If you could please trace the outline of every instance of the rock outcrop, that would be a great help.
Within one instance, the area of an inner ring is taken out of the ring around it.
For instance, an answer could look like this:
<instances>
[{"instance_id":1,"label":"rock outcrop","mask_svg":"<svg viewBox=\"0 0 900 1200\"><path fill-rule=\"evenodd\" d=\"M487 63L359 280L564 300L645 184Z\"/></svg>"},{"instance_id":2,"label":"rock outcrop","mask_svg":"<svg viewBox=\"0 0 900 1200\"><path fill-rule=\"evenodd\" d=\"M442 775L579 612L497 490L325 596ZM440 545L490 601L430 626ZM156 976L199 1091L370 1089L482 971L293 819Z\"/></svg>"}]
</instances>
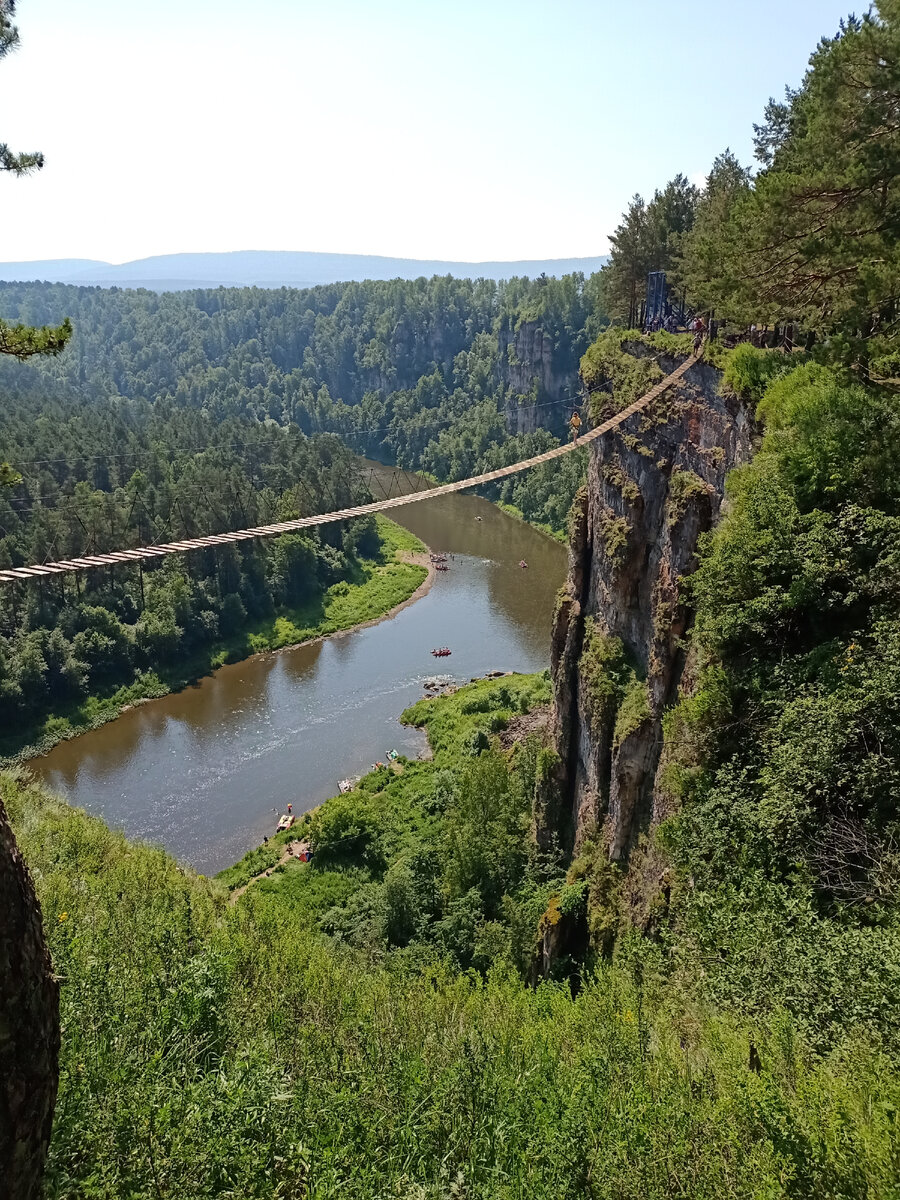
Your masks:
<instances>
[{"instance_id":1,"label":"rock outcrop","mask_svg":"<svg viewBox=\"0 0 900 1200\"><path fill-rule=\"evenodd\" d=\"M500 377L507 388L505 415L508 431L512 435L533 433L537 428L545 428L559 434L564 424L564 409L566 401L577 386L577 374L563 360L571 359L570 355L554 353L554 340L537 321L523 321L516 327L504 323L498 333L498 358Z\"/></svg>"},{"instance_id":2,"label":"rock outcrop","mask_svg":"<svg viewBox=\"0 0 900 1200\"><path fill-rule=\"evenodd\" d=\"M699 537L715 523L723 501L725 474L752 455L753 420L744 402L719 392L720 372L703 362L691 368L678 386L613 433L592 444L587 483L572 512L569 575L558 602L552 638L553 734L557 755L555 801L539 804L535 815L537 840L546 846L555 838L574 856L590 837L612 861L626 866L639 837L665 816L662 790L657 786L664 709L675 700L685 667L683 636L691 618L680 581L695 568ZM658 365L668 374L678 364L664 358ZM648 353L642 344L631 348L638 356Z\"/></svg>"}]
</instances>

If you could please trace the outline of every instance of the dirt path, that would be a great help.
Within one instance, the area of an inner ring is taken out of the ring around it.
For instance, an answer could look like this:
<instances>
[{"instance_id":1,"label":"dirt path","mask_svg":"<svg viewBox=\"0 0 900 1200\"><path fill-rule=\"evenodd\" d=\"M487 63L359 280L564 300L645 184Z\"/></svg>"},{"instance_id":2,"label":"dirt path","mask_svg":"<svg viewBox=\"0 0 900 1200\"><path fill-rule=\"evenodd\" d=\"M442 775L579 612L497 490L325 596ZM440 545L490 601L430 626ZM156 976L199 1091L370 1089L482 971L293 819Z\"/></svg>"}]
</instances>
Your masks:
<instances>
[{"instance_id":1,"label":"dirt path","mask_svg":"<svg viewBox=\"0 0 900 1200\"><path fill-rule=\"evenodd\" d=\"M252 884L270 875L276 868L284 865L292 858L298 857L302 851L308 849L308 842L304 840L296 840L289 843L277 862L253 877L245 884L231 892L228 903L234 904L240 896L246 892Z\"/></svg>"}]
</instances>

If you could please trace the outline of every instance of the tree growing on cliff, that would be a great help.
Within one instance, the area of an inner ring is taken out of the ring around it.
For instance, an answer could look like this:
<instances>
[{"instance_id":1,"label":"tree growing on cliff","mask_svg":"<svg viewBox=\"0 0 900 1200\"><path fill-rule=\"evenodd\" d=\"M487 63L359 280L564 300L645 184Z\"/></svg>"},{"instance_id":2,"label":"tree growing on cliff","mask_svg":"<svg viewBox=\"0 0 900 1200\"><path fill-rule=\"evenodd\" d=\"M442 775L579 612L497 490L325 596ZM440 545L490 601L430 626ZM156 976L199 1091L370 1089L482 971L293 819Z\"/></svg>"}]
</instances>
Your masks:
<instances>
[{"instance_id":1,"label":"tree growing on cliff","mask_svg":"<svg viewBox=\"0 0 900 1200\"><path fill-rule=\"evenodd\" d=\"M603 297L607 314L613 319L633 327L638 321L648 273L652 271L669 270L675 260L680 240L692 227L700 192L680 173L661 191L656 191L651 201L647 204L639 194L634 196L618 227L610 237L611 249L610 260L601 273Z\"/></svg>"},{"instance_id":2,"label":"tree growing on cliff","mask_svg":"<svg viewBox=\"0 0 900 1200\"><path fill-rule=\"evenodd\" d=\"M726 150L715 159L697 203L693 225L680 238L670 273L671 281L686 293L693 309L715 308L723 294L733 294L735 287L733 261L723 256L723 232L732 216L736 204L747 195L751 187L751 171L740 163L730 150Z\"/></svg>"},{"instance_id":3,"label":"tree growing on cliff","mask_svg":"<svg viewBox=\"0 0 900 1200\"><path fill-rule=\"evenodd\" d=\"M843 22L836 37L821 40L799 89L787 92L785 102L769 101L762 124L756 126L756 153L763 167L753 187L742 194L706 250L726 268L709 285L710 298L723 312L740 317L750 313L759 321L794 320L830 340L832 354L851 362L889 356L882 368L895 375L900 358L896 343L900 332L900 1L879 0L872 13Z\"/></svg>"},{"instance_id":4,"label":"tree growing on cliff","mask_svg":"<svg viewBox=\"0 0 900 1200\"><path fill-rule=\"evenodd\" d=\"M38 1195L49 1141L58 1082L59 1022L58 989L43 936L40 908L25 864L19 852L3 805L0 801L0 1047L0 1170L9 1200L30 1200ZM0 320L0 353L23 359L34 354L59 353L72 334L68 320L55 329L11 326ZM44 165L41 153L13 153L5 143L0 143L0 169L20 176ZM0 61L18 44L18 30L12 21L15 0L0 0ZM14 482L17 476L4 464L0 464L0 483Z\"/></svg>"}]
</instances>

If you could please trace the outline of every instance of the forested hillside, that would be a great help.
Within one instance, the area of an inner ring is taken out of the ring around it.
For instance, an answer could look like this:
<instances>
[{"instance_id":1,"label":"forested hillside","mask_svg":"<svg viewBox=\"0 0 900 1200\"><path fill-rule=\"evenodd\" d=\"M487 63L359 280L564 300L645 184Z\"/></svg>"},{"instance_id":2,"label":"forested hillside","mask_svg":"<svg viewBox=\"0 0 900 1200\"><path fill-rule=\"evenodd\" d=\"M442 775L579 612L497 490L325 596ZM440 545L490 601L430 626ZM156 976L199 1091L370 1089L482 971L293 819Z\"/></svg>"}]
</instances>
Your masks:
<instances>
[{"instance_id":1,"label":"forested hillside","mask_svg":"<svg viewBox=\"0 0 900 1200\"><path fill-rule=\"evenodd\" d=\"M297 425L304 433L337 432L351 449L450 481L549 448L564 428L567 408L576 402L578 359L601 324L596 280L575 275L557 279L494 281L444 278L332 285L303 291L236 289L165 294L33 284L0 284L0 318L41 326L71 318L76 331L67 353L51 361L8 367L0 382L12 401L23 391L33 397L111 402L121 398L151 403L160 411L201 411L214 421L235 417ZM562 471L538 473L505 485L501 498L519 506L527 517L560 530L581 471L569 463ZM85 449L75 441L71 446L5 415L0 430L0 454L12 461L68 457ZM34 487L49 495L55 483L50 464L41 461L20 494L33 498ZM534 361L518 359L516 331L540 332ZM522 407L531 410L530 433L511 438ZM123 483L140 461L124 458L115 477Z\"/></svg>"},{"instance_id":2,"label":"forested hillside","mask_svg":"<svg viewBox=\"0 0 900 1200\"><path fill-rule=\"evenodd\" d=\"M509 756L491 740L547 695L546 678L515 677L479 684L413 709L408 718L428 725L436 760L375 772L300 828L318 851L310 864L287 856L280 837L214 882L191 876L159 850L135 845L15 776L0 773L0 790L38 881L55 968L64 978L60 1097L47 1171L48 1196L247 1197L507 1197L710 1200L757 1195L888 1200L895 1192L898 1085L890 1050L852 1032L829 1054L815 1054L783 1010L751 1016L710 1006L688 971L665 982L637 943L614 964L598 962L573 991L567 983L527 984L541 911L557 923L583 905L587 880L565 882L555 855L537 853L527 837L531 789L546 766L536 741L523 740Z\"/></svg>"},{"instance_id":3,"label":"forested hillside","mask_svg":"<svg viewBox=\"0 0 900 1200\"><path fill-rule=\"evenodd\" d=\"M10 323L55 327L70 317L76 330L64 354L39 362L0 361L0 450L6 482L0 490L0 565L9 566L213 533L345 507L369 499L355 466L354 449L449 481L556 445L549 428L560 429L582 351L596 322L594 286L573 275L560 280L494 282L445 279L338 285L304 291L223 290L163 295L46 285L0 286L0 312ZM281 613L295 633L329 631L329 588L364 582L377 562L388 608L415 588L417 568L391 562L394 537L384 555L374 523L356 522L347 528L279 538L272 546L229 547L159 567L116 570L0 597L0 711L8 730L0 752L55 737L54 731L99 720L93 702L104 697L103 713L137 696L150 695L223 658L291 639L272 624ZM552 470L536 471L495 491L530 518L559 532L583 471L583 455L574 455ZM538 347L535 362L517 360L523 328ZM530 411L532 432L510 437L520 406ZM60 714L62 726L43 724L47 714Z\"/></svg>"},{"instance_id":4,"label":"forested hillside","mask_svg":"<svg viewBox=\"0 0 900 1200\"><path fill-rule=\"evenodd\" d=\"M394 550L416 549L416 542L390 523L367 518L304 533L170 558L149 568L129 567L52 580L46 586L6 589L0 601L0 753L10 754L33 742L49 743L68 730L114 714L126 702L165 692L224 660L354 623L331 612L335 598L352 588L361 620L382 613L414 591L425 570L399 562ZM89 547L105 549L245 527L355 504L369 499L355 469L353 456L333 434L306 438L300 431L236 416L215 420L206 413L125 400L47 399L41 386L19 391L6 413L7 427L16 429L31 447L51 456L45 462L22 464L30 482L0 490L3 559L7 563L75 556ZM381 608L370 609L372 589L380 589Z\"/></svg>"}]
</instances>

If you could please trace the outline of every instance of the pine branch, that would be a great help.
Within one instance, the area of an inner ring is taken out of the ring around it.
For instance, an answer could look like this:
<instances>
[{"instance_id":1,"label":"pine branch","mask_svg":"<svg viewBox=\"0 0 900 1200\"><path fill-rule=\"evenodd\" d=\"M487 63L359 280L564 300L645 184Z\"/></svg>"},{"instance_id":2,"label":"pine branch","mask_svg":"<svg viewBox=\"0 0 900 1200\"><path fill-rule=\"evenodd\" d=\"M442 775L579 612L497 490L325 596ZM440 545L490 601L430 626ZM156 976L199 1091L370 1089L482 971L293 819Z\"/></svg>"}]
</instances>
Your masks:
<instances>
[{"instance_id":1,"label":"pine branch","mask_svg":"<svg viewBox=\"0 0 900 1200\"><path fill-rule=\"evenodd\" d=\"M15 154L6 143L0 143L0 171L7 171L20 176L42 168L44 164L44 155L40 152Z\"/></svg>"},{"instance_id":2,"label":"pine branch","mask_svg":"<svg viewBox=\"0 0 900 1200\"><path fill-rule=\"evenodd\" d=\"M0 59L16 48L19 42L19 36L17 27L11 23L10 17L14 15L15 9L14 0L0 0Z\"/></svg>"},{"instance_id":3,"label":"pine branch","mask_svg":"<svg viewBox=\"0 0 900 1200\"><path fill-rule=\"evenodd\" d=\"M21 324L13 326L0 319L0 354L14 357L22 361L35 355L55 355L64 349L73 332L71 323L67 317L61 325L56 327L46 326L39 328L32 328Z\"/></svg>"}]
</instances>

